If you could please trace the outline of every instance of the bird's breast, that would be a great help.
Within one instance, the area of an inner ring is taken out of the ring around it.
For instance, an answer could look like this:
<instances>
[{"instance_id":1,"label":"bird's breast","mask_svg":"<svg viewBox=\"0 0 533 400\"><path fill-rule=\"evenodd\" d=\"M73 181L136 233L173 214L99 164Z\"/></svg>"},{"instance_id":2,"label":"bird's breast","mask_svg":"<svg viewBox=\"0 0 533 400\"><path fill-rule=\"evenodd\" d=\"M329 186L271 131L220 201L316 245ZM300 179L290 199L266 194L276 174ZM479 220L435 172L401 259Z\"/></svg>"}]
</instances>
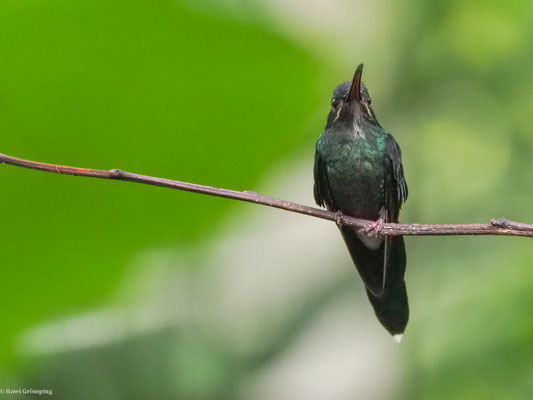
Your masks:
<instances>
[{"instance_id":1,"label":"bird's breast","mask_svg":"<svg viewBox=\"0 0 533 400\"><path fill-rule=\"evenodd\" d=\"M337 147L336 151L332 152L325 160L330 189L336 208L347 214L357 217L371 219L376 219L379 211L384 203L384 165L383 156L377 151L371 151L357 143L347 143Z\"/></svg>"}]
</instances>

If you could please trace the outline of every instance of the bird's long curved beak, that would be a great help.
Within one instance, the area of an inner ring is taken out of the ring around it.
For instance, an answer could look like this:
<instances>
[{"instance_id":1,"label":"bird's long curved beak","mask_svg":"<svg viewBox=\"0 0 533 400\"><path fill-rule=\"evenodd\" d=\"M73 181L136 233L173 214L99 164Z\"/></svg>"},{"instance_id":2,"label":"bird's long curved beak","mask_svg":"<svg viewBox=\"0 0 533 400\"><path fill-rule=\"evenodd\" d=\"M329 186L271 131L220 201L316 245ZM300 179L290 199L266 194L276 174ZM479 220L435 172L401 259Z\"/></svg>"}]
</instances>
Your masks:
<instances>
[{"instance_id":1,"label":"bird's long curved beak","mask_svg":"<svg viewBox=\"0 0 533 400\"><path fill-rule=\"evenodd\" d=\"M361 80L363 68L363 64L360 64L357 68L353 78L350 90L346 101L348 102L357 101L361 101Z\"/></svg>"}]
</instances>

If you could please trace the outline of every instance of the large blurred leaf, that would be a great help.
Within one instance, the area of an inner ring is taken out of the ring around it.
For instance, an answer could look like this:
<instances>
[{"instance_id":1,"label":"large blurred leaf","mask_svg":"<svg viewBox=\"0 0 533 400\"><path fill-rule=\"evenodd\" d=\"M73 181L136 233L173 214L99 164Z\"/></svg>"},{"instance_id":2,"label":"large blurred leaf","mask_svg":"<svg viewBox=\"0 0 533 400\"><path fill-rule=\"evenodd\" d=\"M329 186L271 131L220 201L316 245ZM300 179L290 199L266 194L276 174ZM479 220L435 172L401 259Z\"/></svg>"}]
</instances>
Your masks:
<instances>
[{"instance_id":1,"label":"large blurred leaf","mask_svg":"<svg viewBox=\"0 0 533 400\"><path fill-rule=\"evenodd\" d=\"M4 1L0 7L0 46L3 60L0 64L0 152L43 161L99 168L116 168L237 189L252 189L260 173L289 151L303 134L302 126L316 100L313 96L314 64L307 55L268 31L214 14L207 16L170 0L103 1L99 0L61 1ZM4 323L0 335L0 363L9 359L14 333L36 322L101 302L114 288L126 264L139 250L161 243L184 243L210 234L210 227L217 223L230 201L142 186L53 175L4 166L0 169L2 224L2 287L0 299Z\"/></svg>"}]
</instances>

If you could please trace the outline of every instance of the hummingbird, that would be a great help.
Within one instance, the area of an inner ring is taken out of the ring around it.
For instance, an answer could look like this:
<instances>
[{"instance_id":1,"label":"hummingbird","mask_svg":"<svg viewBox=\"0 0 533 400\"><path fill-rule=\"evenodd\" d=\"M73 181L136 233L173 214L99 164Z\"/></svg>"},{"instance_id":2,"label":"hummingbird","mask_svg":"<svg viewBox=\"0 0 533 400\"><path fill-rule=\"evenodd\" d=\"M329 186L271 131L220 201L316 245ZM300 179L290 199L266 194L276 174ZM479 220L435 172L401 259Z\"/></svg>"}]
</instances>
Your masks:
<instances>
[{"instance_id":1,"label":"hummingbird","mask_svg":"<svg viewBox=\"0 0 533 400\"><path fill-rule=\"evenodd\" d=\"M357 67L353 80L340 84L334 91L325 129L317 141L314 168L314 196L317 204L331 211L358 218L376 221L370 228L360 229L339 224L339 228L355 265L364 283L367 295L379 321L394 337L396 341L400 341L408 321L409 313L407 294L404 276L407 263L403 236L379 236L375 234L384 222L397 222L401 205L406 201L408 193L401 157L401 150L395 139L380 125L372 108L370 95L362 80L363 64Z\"/></svg>"}]
</instances>

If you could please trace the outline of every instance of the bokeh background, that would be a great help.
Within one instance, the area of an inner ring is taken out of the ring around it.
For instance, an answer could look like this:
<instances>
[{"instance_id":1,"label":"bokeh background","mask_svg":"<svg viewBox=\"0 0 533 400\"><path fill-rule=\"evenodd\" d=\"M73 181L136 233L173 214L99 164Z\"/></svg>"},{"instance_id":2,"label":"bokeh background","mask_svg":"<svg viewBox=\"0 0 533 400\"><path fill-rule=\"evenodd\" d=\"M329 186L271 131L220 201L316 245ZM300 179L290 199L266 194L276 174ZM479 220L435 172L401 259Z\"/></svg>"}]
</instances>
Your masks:
<instances>
[{"instance_id":1,"label":"bokeh background","mask_svg":"<svg viewBox=\"0 0 533 400\"><path fill-rule=\"evenodd\" d=\"M503 399L527 399L533 392L533 246L529 239L499 237L407 238L408 282L412 316L401 346L396 345L375 318L334 224L267 208L217 198L133 184L63 176L1 166L0 388L50 389L57 399ZM426 1L183 0L4 0L0 6L0 152L46 162L106 169L114 168L240 190L252 190L312 206L312 170L315 142L323 128L333 87L350 78L357 63L365 62L365 78L379 120L401 143L410 195L400 218L406 222L449 223L484 221L503 216L525 222L533 222L533 44L533 3L529 1Z\"/></svg>"}]
</instances>

